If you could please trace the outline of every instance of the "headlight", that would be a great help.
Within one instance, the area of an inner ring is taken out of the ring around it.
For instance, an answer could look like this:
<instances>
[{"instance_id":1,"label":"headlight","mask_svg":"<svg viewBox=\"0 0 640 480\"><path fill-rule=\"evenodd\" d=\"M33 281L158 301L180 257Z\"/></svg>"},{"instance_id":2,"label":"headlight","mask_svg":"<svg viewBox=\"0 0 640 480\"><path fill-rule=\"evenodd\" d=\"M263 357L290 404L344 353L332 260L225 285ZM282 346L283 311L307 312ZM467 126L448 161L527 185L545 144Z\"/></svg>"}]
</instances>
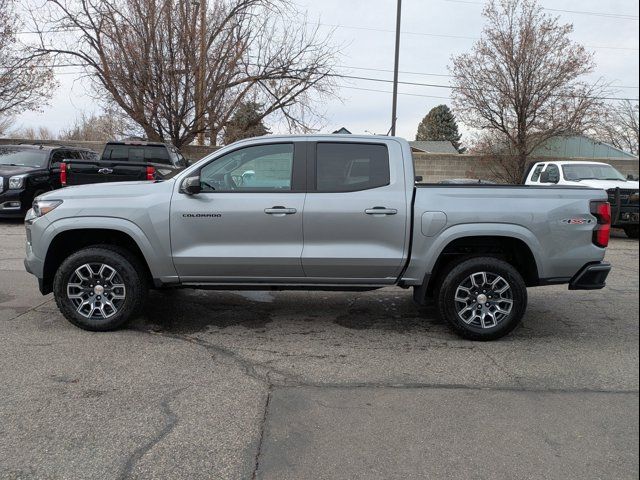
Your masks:
<instances>
[{"instance_id":1,"label":"headlight","mask_svg":"<svg viewBox=\"0 0 640 480\"><path fill-rule=\"evenodd\" d=\"M640 193L638 192L634 192L636 193L631 194L629 198L630 203L639 203L640 199Z\"/></svg>"},{"instance_id":2,"label":"headlight","mask_svg":"<svg viewBox=\"0 0 640 480\"><path fill-rule=\"evenodd\" d=\"M33 204L33 211L36 219L50 212L64 202L61 200L35 200Z\"/></svg>"},{"instance_id":3,"label":"headlight","mask_svg":"<svg viewBox=\"0 0 640 480\"><path fill-rule=\"evenodd\" d=\"M21 175L17 176L13 176L9 178L9 189L18 189L23 188L25 181L25 176Z\"/></svg>"}]
</instances>

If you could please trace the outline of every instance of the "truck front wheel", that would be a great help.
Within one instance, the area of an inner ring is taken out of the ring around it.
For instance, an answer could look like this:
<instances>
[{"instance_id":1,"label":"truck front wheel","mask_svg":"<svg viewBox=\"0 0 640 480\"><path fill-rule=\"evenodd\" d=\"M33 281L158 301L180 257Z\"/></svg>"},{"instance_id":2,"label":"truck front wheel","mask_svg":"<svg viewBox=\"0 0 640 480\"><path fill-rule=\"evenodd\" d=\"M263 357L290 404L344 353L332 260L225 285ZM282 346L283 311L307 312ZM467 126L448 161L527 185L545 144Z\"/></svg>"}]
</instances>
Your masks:
<instances>
[{"instance_id":1,"label":"truck front wheel","mask_svg":"<svg viewBox=\"0 0 640 480\"><path fill-rule=\"evenodd\" d=\"M145 270L135 256L124 249L109 245L100 245L82 249L69 256L60 266L55 274L53 289L55 299L61 313L73 324L86 330L95 331L105 331L117 329L140 312L146 299L148 288L144 274Z\"/></svg>"},{"instance_id":2,"label":"truck front wheel","mask_svg":"<svg viewBox=\"0 0 640 480\"><path fill-rule=\"evenodd\" d=\"M440 286L437 299L439 313L461 337L473 340L493 340L504 336L513 330L520 322L526 309L527 299L526 285L517 270L508 263L494 257L477 257L462 261L449 270Z\"/></svg>"}]
</instances>

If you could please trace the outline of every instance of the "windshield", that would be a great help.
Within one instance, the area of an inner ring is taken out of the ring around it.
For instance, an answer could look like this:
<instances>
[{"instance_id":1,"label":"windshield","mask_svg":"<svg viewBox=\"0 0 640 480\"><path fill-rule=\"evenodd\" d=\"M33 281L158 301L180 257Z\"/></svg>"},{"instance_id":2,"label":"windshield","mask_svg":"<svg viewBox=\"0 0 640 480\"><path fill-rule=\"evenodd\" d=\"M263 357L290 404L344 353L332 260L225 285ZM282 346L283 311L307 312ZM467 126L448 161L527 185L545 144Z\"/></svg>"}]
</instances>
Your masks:
<instances>
[{"instance_id":1,"label":"windshield","mask_svg":"<svg viewBox=\"0 0 640 480\"><path fill-rule=\"evenodd\" d=\"M0 147L0 165L10 165L34 167L41 167L46 165L48 155L48 151L15 147L8 147Z\"/></svg>"},{"instance_id":2,"label":"windshield","mask_svg":"<svg viewBox=\"0 0 640 480\"><path fill-rule=\"evenodd\" d=\"M612 166L604 164L574 164L570 165L562 165L565 180L572 181L577 181L589 179L604 180L613 180L626 181L626 178Z\"/></svg>"}]
</instances>

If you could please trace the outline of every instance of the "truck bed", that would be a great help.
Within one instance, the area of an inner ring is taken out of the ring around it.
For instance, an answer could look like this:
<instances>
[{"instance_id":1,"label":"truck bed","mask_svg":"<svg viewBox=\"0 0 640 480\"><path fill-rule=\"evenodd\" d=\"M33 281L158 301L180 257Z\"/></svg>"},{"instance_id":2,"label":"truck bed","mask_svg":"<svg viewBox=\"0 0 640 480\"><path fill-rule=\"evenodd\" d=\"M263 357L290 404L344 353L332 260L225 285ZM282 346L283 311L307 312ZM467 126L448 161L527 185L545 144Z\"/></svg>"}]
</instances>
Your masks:
<instances>
[{"instance_id":1,"label":"truck bed","mask_svg":"<svg viewBox=\"0 0 640 480\"><path fill-rule=\"evenodd\" d=\"M427 264L427 272L431 271L437 258L446 245L461 237L492 237L502 235L516 238L532 252L538 266L538 275L543 283L566 283L576 272L576 265L581 265L597 259L602 261L605 251L592 243L592 236L596 219L590 214L590 203L595 200L606 201L608 196L604 190L582 187L563 187L508 185L466 184L460 185L419 183L414 190L413 240L410 265L404 275L404 280L408 283L423 281L419 277Z\"/></svg>"}]
</instances>

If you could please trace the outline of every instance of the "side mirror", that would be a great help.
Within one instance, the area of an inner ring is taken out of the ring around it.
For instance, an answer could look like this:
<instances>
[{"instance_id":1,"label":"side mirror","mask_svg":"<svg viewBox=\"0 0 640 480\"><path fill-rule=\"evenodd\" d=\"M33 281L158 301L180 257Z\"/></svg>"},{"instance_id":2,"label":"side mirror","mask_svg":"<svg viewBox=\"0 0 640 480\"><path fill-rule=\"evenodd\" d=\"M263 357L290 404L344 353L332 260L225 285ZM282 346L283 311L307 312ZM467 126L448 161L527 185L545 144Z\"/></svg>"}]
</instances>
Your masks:
<instances>
[{"instance_id":1,"label":"side mirror","mask_svg":"<svg viewBox=\"0 0 640 480\"><path fill-rule=\"evenodd\" d=\"M200 193L202 189L200 181L200 176L191 176L193 177L188 177L183 180L181 186L180 191L185 194L192 195Z\"/></svg>"},{"instance_id":2,"label":"side mirror","mask_svg":"<svg viewBox=\"0 0 640 480\"><path fill-rule=\"evenodd\" d=\"M417 175L416 177L415 175L414 181L417 183L419 183L423 181L423 176Z\"/></svg>"}]
</instances>

